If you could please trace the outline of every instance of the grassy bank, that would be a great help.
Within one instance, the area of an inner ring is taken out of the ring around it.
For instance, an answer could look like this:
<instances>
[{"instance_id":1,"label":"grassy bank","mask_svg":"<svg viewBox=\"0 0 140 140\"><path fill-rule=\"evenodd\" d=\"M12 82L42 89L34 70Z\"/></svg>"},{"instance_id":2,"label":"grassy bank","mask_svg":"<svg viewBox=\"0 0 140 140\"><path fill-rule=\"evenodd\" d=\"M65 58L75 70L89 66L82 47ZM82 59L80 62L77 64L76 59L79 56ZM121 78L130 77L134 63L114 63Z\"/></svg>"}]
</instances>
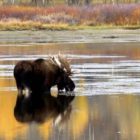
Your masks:
<instances>
[{"instance_id":1,"label":"grassy bank","mask_svg":"<svg viewBox=\"0 0 140 140\"><path fill-rule=\"evenodd\" d=\"M135 29L140 28L140 4L123 4L115 5L108 4L104 5L96 5L85 7L79 7L73 6L71 7L63 5L64 6L45 7L47 8L39 7L35 7L13 6L8 6L4 7L4 6L0 8L0 30L39 30L43 29L52 30L63 30L82 29L89 28L94 29L101 28L99 29L106 28L122 28Z\"/></svg>"},{"instance_id":2,"label":"grassy bank","mask_svg":"<svg viewBox=\"0 0 140 140\"><path fill-rule=\"evenodd\" d=\"M51 31L55 30L59 31L64 30L76 30L91 29L91 30L98 29L100 30L105 29L126 29L133 30L140 29L140 25L116 25L118 26L112 25L98 25L94 26L82 25L70 25L62 23L63 24L58 23L60 24L46 24L38 22L27 21L24 21L20 22L0 22L0 31L11 31L20 30L18 31L27 30L53 30Z\"/></svg>"}]
</instances>

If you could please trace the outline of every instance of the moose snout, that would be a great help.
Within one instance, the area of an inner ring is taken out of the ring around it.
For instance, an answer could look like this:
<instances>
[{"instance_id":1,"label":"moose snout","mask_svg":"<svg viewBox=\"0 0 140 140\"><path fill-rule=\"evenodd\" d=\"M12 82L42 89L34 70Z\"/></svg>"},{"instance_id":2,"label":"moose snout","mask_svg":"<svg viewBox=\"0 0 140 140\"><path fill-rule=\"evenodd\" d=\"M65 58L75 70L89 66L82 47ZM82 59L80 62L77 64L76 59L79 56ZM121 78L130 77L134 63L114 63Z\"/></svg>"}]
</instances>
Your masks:
<instances>
[{"instance_id":1,"label":"moose snout","mask_svg":"<svg viewBox=\"0 0 140 140\"><path fill-rule=\"evenodd\" d=\"M68 83L68 85L66 87L66 91L73 91L75 89L75 85L73 81L71 79Z\"/></svg>"}]
</instances>

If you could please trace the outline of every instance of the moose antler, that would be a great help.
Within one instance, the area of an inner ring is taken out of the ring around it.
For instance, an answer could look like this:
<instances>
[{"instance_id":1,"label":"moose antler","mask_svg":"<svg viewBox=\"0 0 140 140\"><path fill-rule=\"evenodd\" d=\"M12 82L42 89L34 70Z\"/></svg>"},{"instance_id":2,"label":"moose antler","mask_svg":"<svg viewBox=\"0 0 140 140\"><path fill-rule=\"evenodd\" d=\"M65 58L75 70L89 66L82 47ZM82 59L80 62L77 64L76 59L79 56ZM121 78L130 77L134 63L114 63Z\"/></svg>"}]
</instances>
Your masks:
<instances>
[{"instance_id":1,"label":"moose antler","mask_svg":"<svg viewBox=\"0 0 140 140\"><path fill-rule=\"evenodd\" d=\"M67 75L71 75L73 73L70 66L70 61L68 60L67 59L65 56L59 54L58 56L50 56L50 61L54 64L61 68L62 69L67 73L69 74Z\"/></svg>"},{"instance_id":2,"label":"moose antler","mask_svg":"<svg viewBox=\"0 0 140 140\"><path fill-rule=\"evenodd\" d=\"M70 61L68 61L66 57L62 55L59 54L58 57L58 59L61 64L61 68L65 70L70 76L72 73L70 65Z\"/></svg>"}]
</instances>

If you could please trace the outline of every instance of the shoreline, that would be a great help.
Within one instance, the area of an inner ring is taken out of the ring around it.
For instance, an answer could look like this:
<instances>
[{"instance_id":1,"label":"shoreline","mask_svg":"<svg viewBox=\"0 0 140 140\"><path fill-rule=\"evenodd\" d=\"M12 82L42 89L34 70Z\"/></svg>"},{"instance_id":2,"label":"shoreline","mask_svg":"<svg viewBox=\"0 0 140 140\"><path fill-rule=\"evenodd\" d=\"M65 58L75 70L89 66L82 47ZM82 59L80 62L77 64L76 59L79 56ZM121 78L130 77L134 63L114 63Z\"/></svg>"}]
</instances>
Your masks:
<instances>
[{"instance_id":1,"label":"shoreline","mask_svg":"<svg viewBox=\"0 0 140 140\"><path fill-rule=\"evenodd\" d=\"M140 42L140 29L135 30L117 29L101 29L103 30L97 29L85 29L83 30L72 30L54 31L46 30L32 31L28 30L20 31L0 31L0 44L2 45L7 44L33 44L42 45L50 43L109 43L136 42Z\"/></svg>"},{"instance_id":2,"label":"shoreline","mask_svg":"<svg viewBox=\"0 0 140 140\"><path fill-rule=\"evenodd\" d=\"M3 31L71 31L75 30L73 31L82 30L97 30L114 29L131 30L138 30L140 29L140 25L115 25L107 24L91 26L89 25L71 25L63 23L53 24L43 24L39 22L25 21L27 22L18 22L12 23L4 22L0 22L0 32Z\"/></svg>"}]
</instances>

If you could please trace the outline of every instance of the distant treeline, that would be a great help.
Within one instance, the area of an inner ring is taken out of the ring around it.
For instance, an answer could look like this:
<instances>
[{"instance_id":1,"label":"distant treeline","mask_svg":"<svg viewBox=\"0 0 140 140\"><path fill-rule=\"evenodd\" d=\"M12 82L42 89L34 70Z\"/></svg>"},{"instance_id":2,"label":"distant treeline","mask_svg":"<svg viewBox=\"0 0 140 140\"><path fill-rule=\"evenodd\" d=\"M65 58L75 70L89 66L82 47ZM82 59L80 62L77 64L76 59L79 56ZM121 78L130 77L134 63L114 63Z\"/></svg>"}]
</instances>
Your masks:
<instances>
[{"instance_id":1,"label":"distant treeline","mask_svg":"<svg viewBox=\"0 0 140 140\"><path fill-rule=\"evenodd\" d=\"M23 5L38 6L51 6L59 4L75 5L83 5L98 4L108 4L108 3L112 4L127 3L140 3L140 0L0 0L0 5Z\"/></svg>"}]
</instances>

